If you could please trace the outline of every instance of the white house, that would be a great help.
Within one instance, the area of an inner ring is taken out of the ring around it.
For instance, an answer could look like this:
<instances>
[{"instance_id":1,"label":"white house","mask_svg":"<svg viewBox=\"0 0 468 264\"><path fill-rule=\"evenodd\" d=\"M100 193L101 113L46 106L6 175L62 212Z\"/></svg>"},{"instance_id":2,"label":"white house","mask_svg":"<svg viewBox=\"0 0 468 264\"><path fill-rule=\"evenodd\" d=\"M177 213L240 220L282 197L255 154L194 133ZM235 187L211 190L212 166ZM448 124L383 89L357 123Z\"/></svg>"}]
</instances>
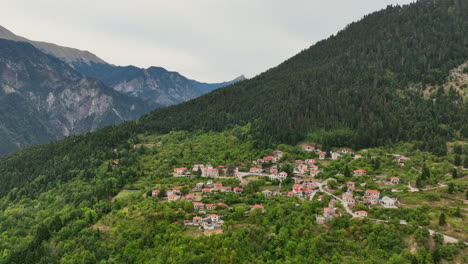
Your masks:
<instances>
[{"instance_id":1,"label":"white house","mask_svg":"<svg viewBox=\"0 0 468 264\"><path fill-rule=\"evenodd\" d=\"M354 171L354 176L358 176L367 175L367 171L362 169L359 169Z\"/></svg>"},{"instance_id":2,"label":"white house","mask_svg":"<svg viewBox=\"0 0 468 264\"><path fill-rule=\"evenodd\" d=\"M380 200L380 204L385 207L388 208L396 208L395 204L397 201L397 199L390 198L390 197L385 196Z\"/></svg>"},{"instance_id":3,"label":"white house","mask_svg":"<svg viewBox=\"0 0 468 264\"><path fill-rule=\"evenodd\" d=\"M332 152L331 155L332 160L336 160L340 158L341 156L341 154L337 152Z\"/></svg>"},{"instance_id":4,"label":"white house","mask_svg":"<svg viewBox=\"0 0 468 264\"><path fill-rule=\"evenodd\" d=\"M326 154L325 153L321 153L320 152L319 157L320 160L324 160L326 156Z\"/></svg>"}]
</instances>

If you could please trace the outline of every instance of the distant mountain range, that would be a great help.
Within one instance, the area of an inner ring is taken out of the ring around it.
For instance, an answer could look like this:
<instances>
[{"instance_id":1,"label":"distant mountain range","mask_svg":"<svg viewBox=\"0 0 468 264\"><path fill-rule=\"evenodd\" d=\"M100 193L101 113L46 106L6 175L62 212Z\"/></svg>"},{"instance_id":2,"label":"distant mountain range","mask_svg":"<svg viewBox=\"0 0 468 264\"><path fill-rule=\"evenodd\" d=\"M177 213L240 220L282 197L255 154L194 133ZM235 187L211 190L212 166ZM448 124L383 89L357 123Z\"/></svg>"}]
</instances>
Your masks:
<instances>
[{"instance_id":1,"label":"distant mountain range","mask_svg":"<svg viewBox=\"0 0 468 264\"><path fill-rule=\"evenodd\" d=\"M69 135L93 131L104 126L116 124L126 120L132 120L154 109L179 103L192 99L216 89L245 79L242 75L231 82L215 83L203 83L188 79L176 72L172 72L160 67L152 67L144 69L133 66L119 66L111 65L90 52L44 42L32 41L16 35L0 25L0 155L11 152L30 145L44 143Z\"/></svg>"}]
</instances>

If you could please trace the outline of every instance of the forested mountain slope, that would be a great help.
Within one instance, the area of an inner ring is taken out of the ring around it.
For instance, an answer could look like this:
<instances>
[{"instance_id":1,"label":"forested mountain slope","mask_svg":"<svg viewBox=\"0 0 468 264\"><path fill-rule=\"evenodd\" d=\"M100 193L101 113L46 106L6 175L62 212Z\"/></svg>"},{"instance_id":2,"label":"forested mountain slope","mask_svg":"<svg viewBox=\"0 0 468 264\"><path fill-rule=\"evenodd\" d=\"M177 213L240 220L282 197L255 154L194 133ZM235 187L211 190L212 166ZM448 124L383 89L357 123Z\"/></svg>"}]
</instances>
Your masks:
<instances>
[{"instance_id":1,"label":"forested mountain slope","mask_svg":"<svg viewBox=\"0 0 468 264\"><path fill-rule=\"evenodd\" d=\"M349 25L344 30L329 38L319 42L276 67L250 80L217 91L187 103L157 111L140 120L148 130L167 132L174 129L206 129L221 130L236 124L253 123L255 136L265 145L274 142L296 142L304 138L309 131L345 129L350 131L340 136L327 137L331 145L342 138L356 146L380 145L390 141L415 139L424 141L428 148L437 148L446 139L462 131L466 137L468 109L457 94L448 92L437 101L423 100L421 95L427 86L433 86L445 82L450 70L468 60L468 18L468 1L441 0L436 1L420 1L405 7L391 7L367 16L360 21Z\"/></svg>"},{"instance_id":2,"label":"forested mountain slope","mask_svg":"<svg viewBox=\"0 0 468 264\"><path fill-rule=\"evenodd\" d=\"M29 148L0 158L0 263L93 263L99 260L106 263L182 262L205 263L209 260L240 262L240 258L254 262L306 262L339 263L344 261L377 263L384 259L390 263L426 263L425 258L453 256L451 247L441 247L431 252L421 245L417 255L402 247L403 239L420 239L416 228L390 223L388 227L364 221L351 222L342 216L327 229L318 228L311 219L319 204L314 202L297 207L297 201L287 198L269 202L271 207L264 216L252 217L249 222L238 225L228 222L225 235L195 238L189 236L173 221L184 218L178 204L161 204L140 195L135 199L136 205L110 201L124 187L135 182L150 189L156 180L171 182L173 178L166 179L169 168L197 161L200 155L211 151L220 162L244 161L252 158L249 154L270 150L277 143L293 144L308 137L330 146L367 146L385 144L399 140L414 141L414 153L420 153L420 148L430 150L439 155L446 153L446 141L450 139L466 140L468 107L454 88L438 89L439 85L445 84L450 70L464 63L468 57L467 26L468 2L452 0L422 1L403 7L389 7L348 26L338 34L318 43L276 67L252 79L235 84L182 104L158 110L138 120L83 135L75 135L50 144ZM397 212L418 224L428 220L424 206ZM446 177L447 168L453 169L452 157L441 158L421 153L421 166L427 157L435 161L443 159L445 163L434 179ZM109 233L96 227L97 221L106 215L116 228ZM192 132L177 132L157 137L146 150L142 138L182 129ZM198 129L225 131L218 134L193 131ZM246 197L246 202L253 204L262 197ZM378 166L373 158L366 158L367 166ZM112 160L119 160L120 167L111 167ZM403 169L392 163L388 170ZM382 149L374 153L388 153Z\"/></svg>"}]
</instances>

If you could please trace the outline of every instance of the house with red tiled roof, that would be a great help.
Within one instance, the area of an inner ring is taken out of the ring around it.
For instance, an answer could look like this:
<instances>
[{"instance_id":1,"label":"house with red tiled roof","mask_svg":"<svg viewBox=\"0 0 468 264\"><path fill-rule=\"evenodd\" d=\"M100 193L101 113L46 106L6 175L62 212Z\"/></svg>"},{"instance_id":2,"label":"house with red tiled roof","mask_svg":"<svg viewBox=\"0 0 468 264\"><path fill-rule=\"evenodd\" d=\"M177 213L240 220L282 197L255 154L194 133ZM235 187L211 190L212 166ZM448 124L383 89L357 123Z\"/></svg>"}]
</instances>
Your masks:
<instances>
[{"instance_id":1,"label":"house with red tiled roof","mask_svg":"<svg viewBox=\"0 0 468 264\"><path fill-rule=\"evenodd\" d=\"M158 196L160 192L160 190L152 190L152 196Z\"/></svg>"},{"instance_id":2,"label":"house with red tiled roof","mask_svg":"<svg viewBox=\"0 0 468 264\"><path fill-rule=\"evenodd\" d=\"M358 176L367 175L367 171L362 169L359 169L354 171L354 176Z\"/></svg>"},{"instance_id":3,"label":"house with red tiled roof","mask_svg":"<svg viewBox=\"0 0 468 264\"><path fill-rule=\"evenodd\" d=\"M260 173L264 170L261 168L255 167L251 167L249 171L252 173Z\"/></svg>"},{"instance_id":4,"label":"house with red tiled roof","mask_svg":"<svg viewBox=\"0 0 468 264\"><path fill-rule=\"evenodd\" d=\"M287 178L288 174L287 172L283 171L281 172L280 172L278 177L279 177L280 180L283 180Z\"/></svg>"},{"instance_id":5,"label":"house with red tiled roof","mask_svg":"<svg viewBox=\"0 0 468 264\"><path fill-rule=\"evenodd\" d=\"M315 163L317 161L314 159L306 159L305 162L306 164L310 165Z\"/></svg>"},{"instance_id":6,"label":"house with red tiled roof","mask_svg":"<svg viewBox=\"0 0 468 264\"><path fill-rule=\"evenodd\" d=\"M203 210L204 208L204 204L200 202L194 202L193 205L195 210Z\"/></svg>"},{"instance_id":7,"label":"house with red tiled roof","mask_svg":"<svg viewBox=\"0 0 468 264\"><path fill-rule=\"evenodd\" d=\"M207 210L214 210L216 207L216 205L214 204L207 204L205 205Z\"/></svg>"},{"instance_id":8,"label":"house with red tiled roof","mask_svg":"<svg viewBox=\"0 0 468 264\"><path fill-rule=\"evenodd\" d=\"M183 167L179 168L175 168L173 174L173 175L177 177L184 176L188 175L188 171L187 168Z\"/></svg>"},{"instance_id":9,"label":"house with red tiled roof","mask_svg":"<svg viewBox=\"0 0 468 264\"><path fill-rule=\"evenodd\" d=\"M202 193L209 194L207 193L211 193L211 189L207 188L203 188L202 191Z\"/></svg>"},{"instance_id":10,"label":"house with red tiled roof","mask_svg":"<svg viewBox=\"0 0 468 264\"><path fill-rule=\"evenodd\" d=\"M319 156L320 161L321 160L325 159L326 155L325 153L320 153Z\"/></svg>"},{"instance_id":11,"label":"house with red tiled roof","mask_svg":"<svg viewBox=\"0 0 468 264\"><path fill-rule=\"evenodd\" d=\"M394 184L398 184L400 179L401 178L395 177L391 177L390 180L390 182Z\"/></svg>"},{"instance_id":12,"label":"house with red tiled roof","mask_svg":"<svg viewBox=\"0 0 468 264\"><path fill-rule=\"evenodd\" d=\"M220 219L219 215L215 214L211 214L210 217L211 221L214 222L218 222Z\"/></svg>"},{"instance_id":13,"label":"house with red tiled roof","mask_svg":"<svg viewBox=\"0 0 468 264\"><path fill-rule=\"evenodd\" d=\"M189 194L185 196L184 199L185 200L189 201L193 201L194 197L193 195Z\"/></svg>"},{"instance_id":14,"label":"house with red tiled roof","mask_svg":"<svg viewBox=\"0 0 468 264\"><path fill-rule=\"evenodd\" d=\"M314 151L315 148L313 146L307 145L309 146L305 146L304 149L305 151L310 152Z\"/></svg>"},{"instance_id":15,"label":"house with red tiled roof","mask_svg":"<svg viewBox=\"0 0 468 264\"><path fill-rule=\"evenodd\" d=\"M170 194L172 195L168 195L168 201L175 201L179 200L180 196L175 194Z\"/></svg>"},{"instance_id":16,"label":"house with red tiled roof","mask_svg":"<svg viewBox=\"0 0 468 264\"><path fill-rule=\"evenodd\" d=\"M193 221L192 219L193 224L198 225L202 224L202 219L204 218L197 216L193 217Z\"/></svg>"},{"instance_id":17,"label":"house with red tiled roof","mask_svg":"<svg viewBox=\"0 0 468 264\"><path fill-rule=\"evenodd\" d=\"M367 212L362 210L360 211L358 211L354 212L356 216L361 217L367 217Z\"/></svg>"},{"instance_id":18,"label":"house with red tiled roof","mask_svg":"<svg viewBox=\"0 0 468 264\"><path fill-rule=\"evenodd\" d=\"M243 192L243 189L239 187L235 187L234 190L235 193L238 194Z\"/></svg>"},{"instance_id":19,"label":"house with red tiled roof","mask_svg":"<svg viewBox=\"0 0 468 264\"><path fill-rule=\"evenodd\" d=\"M362 158L362 155L358 154L356 154L356 156L355 154L353 158L356 159Z\"/></svg>"},{"instance_id":20,"label":"house with red tiled roof","mask_svg":"<svg viewBox=\"0 0 468 264\"><path fill-rule=\"evenodd\" d=\"M279 150L275 150L274 153L275 156L279 159L281 159L283 155L283 151Z\"/></svg>"},{"instance_id":21,"label":"house with red tiled roof","mask_svg":"<svg viewBox=\"0 0 468 264\"><path fill-rule=\"evenodd\" d=\"M252 210L255 209L259 209L263 212L262 213L266 210L264 210L264 206L259 204L256 204L252 206Z\"/></svg>"},{"instance_id":22,"label":"house with red tiled roof","mask_svg":"<svg viewBox=\"0 0 468 264\"><path fill-rule=\"evenodd\" d=\"M350 190L354 190L355 188L355 182L351 181L348 181L346 184L346 185L349 191Z\"/></svg>"}]
</instances>

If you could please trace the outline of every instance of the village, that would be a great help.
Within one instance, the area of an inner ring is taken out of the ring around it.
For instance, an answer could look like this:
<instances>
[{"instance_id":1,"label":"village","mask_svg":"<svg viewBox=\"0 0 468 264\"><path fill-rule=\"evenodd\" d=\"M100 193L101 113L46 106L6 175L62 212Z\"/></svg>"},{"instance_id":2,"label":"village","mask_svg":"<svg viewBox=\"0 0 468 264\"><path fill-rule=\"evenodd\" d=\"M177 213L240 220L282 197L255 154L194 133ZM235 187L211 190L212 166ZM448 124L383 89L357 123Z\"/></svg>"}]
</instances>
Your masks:
<instances>
[{"instance_id":1,"label":"village","mask_svg":"<svg viewBox=\"0 0 468 264\"><path fill-rule=\"evenodd\" d=\"M364 169L356 169L352 172L338 173L331 177L324 178L323 168L331 162L346 157L352 161L363 158L365 150L360 154L346 148L328 152L322 151L318 148L307 145L300 150L306 154L315 157L301 160L291 156L285 157L285 152L278 150L264 157L253 160L250 167L243 167L227 168L223 165L214 166L210 164L195 164L190 168L182 167L174 168L171 173L173 177L187 177L195 179L204 179L190 186L176 186L164 191L165 193L161 196L161 190L152 190L152 196L160 197L161 201L188 201L192 203L196 215L191 219L184 220L184 225L197 227L201 230L215 230L221 228L224 222L221 218L234 209L229 205L220 201L214 202L213 198L215 194L218 199L222 194L243 195L244 189L252 180L265 179L271 184L264 187L256 193L268 199L279 196L295 197L300 200L307 201L327 201L328 206L323 208L321 212L313 216L317 224L324 224L336 217L347 214L354 218L368 217L368 210L374 207L391 208L397 208L399 203L397 198L381 195L381 190L386 188L386 193L401 192L396 186L403 186L399 177L384 177L370 174ZM243 212L247 215L255 209L264 214L265 206L261 204L252 204ZM393 158L396 165L403 166L409 158L394 153ZM240 183L236 186L225 186L220 181L226 179L237 179ZM205 204L201 200L208 200L213 201ZM281 170L286 168L290 171Z\"/></svg>"}]
</instances>

